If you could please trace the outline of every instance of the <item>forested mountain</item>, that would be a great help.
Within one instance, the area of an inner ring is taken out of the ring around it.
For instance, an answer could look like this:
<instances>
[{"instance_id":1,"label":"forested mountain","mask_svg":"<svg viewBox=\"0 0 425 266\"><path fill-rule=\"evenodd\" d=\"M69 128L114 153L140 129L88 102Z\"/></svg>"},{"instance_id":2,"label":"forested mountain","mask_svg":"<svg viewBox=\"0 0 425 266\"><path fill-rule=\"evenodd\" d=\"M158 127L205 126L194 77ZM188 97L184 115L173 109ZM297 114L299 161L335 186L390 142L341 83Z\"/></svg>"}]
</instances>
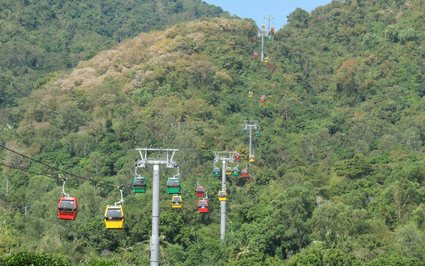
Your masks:
<instances>
[{"instance_id":1,"label":"forested mountain","mask_svg":"<svg viewBox=\"0 0 425 266\"><path fill-rule=\"evenodd\" d=\"M127 38L132 38L141 33L156 30L162 30L181 21L193 20L203 16L207 17L230 16L219 7L213 6L199 0L164 0L160 1L148 0L85 0L81 1L67 0L24 0L20 1L0 0L0 108L17 106L16 99L25 96L10 86L10 82L24 93L30 93L33 88L37 89L47 81L42 79L48 73L75 67L79 61L89 59L99 52L116 44Z\"/></svg>"},{"instance_id":2,"label":"forested mountain","mask_svg":"<svg viewBox=\"0 0 425 266\"><path fill-rule=\"evenodd\" d=\"M180 163L183 204L182 210L171 209L171 197L166 191L166 177L176 174L175 170L161 168L160 260L165 265L424 265L425 243L425 160L423 143L425 139L424 34L425 0L405 1L352 0L332 2L309 13L301 9L295 10L288 18L288 23L265 45L270 63L261 63L251 55L258 48L257 29L253 21L221 18L201 18L195 21L179 23L162 31L143 33L99 53L89 60L82 61L72 70L50 74L30 98L19 100L19 106L0 110L0 143L9 150L1 149L1 180L9 192L1 196L0 256L7 261L14 260L8 255L18 252L47 253L51 260L62 259L76 265L146 265L149 261L149 240L151 232L152 168L144 170L148 185L145 195L131 192L135 160L140 157L134 148L154 147L179 148L174 159ZM216 196L221 187L221 179L213 176L213 151L235 150L242 153L241 167L248 166L249 178L229 176L227 187L227 231L225 244L220 241L220 205ZM125 184L126 230L108 232L103 221L106 205L119 200L118 184ZM79 209L76 221L56 220L62 176L69 177L67 190L78 199ZM258 119L262 135L254 141L255 163L248 163L248 137L241 132L243 120ZM208 214L197 213L195 189L198 178L209 192L210 210ZM249 87L255 98L248 98ZM262 95L266 96L265 102L259 102ZM58 172L49 165L67 172Z\"/></svg>"}]
</instances>

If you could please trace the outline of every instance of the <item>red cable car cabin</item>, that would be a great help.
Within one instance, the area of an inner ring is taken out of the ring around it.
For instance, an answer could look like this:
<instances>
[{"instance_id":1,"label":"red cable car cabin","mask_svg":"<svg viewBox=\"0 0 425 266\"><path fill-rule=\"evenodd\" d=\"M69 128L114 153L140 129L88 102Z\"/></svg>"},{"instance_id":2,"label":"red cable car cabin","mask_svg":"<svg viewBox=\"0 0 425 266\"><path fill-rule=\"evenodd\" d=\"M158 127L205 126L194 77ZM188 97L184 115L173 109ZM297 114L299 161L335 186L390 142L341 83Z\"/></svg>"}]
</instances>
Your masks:
<instances>
[{"instance_id":1,"label":"red cable car cabin","mask_svg":"<svg viewBox=\"0 0 425 266\"><path fill-rule=\"evenodd\" d=\"M203 188L205 187L197 186L196 191L196 196L201 197L205 196L204 195L205 189Z\"/></svg>"},{"instance_id":2,"label":"red cable car cabin","mask_svg":"<svg viewBox=\"0 0 425 266\"><path fill-rule=\"evenodd\" d=\"M198 211L201 213L208 213L208 212L209 207L208 200L204 199L206 200L199 200L198 203Z\"/></svg>"},{"instance_id":3,"label":"red cable car cabin","mask_svg":"<svg viewBox=\"0 0 425 266\"><path fill-rule=\"evenodd\" d=\"M258 57L258 53L254 53L254 58L257 59Z\"/></svg>"},{"instance_id":4,"label":"red cable car cabin","mask_svg":"<svg viewBox=\"0 0 425 266\"><path fill-rule=\"evenodd\" d=\"M241 176L244 177L248 177L248 169L243 169L241 173Z\"/></svg>"},{"instance_id":5,"label":"red cable car cabin","mask_svg":"<svg viewBox=\"0 0 425 266\"><path fill-rule=\"evenodd\" d=\"M261 102L265 102L265 96L261 96L260 100Z\"/></svg>"},{"instance_id":6,"label":"red cable car cabin","mask_svg":"<svg viewBox=\"0 0 425 266\"><path fill-rule=\"evenodd\" d=\"M66 197L62 196L58 205L58 218L60 219L73 220L76 218L77 208L77 198L75 197Z\"/></svg>"},{"instance_id":7,"label":"red cable car cabin","mask_svg":"<svg viewBox=\"0 0 425 266\"><path fill-rule=\"evenodd\" d=\"M273 33L275 29L274 30L274 26L273 27L272 25L271 30Z\"/></svg>"},{"instance_id":8,"label":"red cable car cabin","mask_svg":"<svg viewBox=\"0 0 425 266\"><path fill-rule=\"evenodd\" d=\"M241 156L240 157L240 153L235 153L235 160L240 160Z\"/></svg>"}]
</instances>

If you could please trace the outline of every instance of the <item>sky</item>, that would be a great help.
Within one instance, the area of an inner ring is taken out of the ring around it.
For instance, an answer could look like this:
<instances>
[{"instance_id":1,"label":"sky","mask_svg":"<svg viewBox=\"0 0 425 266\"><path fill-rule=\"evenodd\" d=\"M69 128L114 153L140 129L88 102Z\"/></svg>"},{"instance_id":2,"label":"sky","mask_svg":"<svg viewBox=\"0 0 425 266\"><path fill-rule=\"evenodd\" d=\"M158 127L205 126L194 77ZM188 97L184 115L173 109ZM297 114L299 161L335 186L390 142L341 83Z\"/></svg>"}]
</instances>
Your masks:
<instances>
[{"instance_id":1,"label":"sky","mask_svg":"<svg viewBox=\"0 0 425 266\"><path fill-rule=\"evenodd\" d=\"M309 12L315 9L316 7L330 3L333 0L299 0L295 1L275 0L262 1L244 0L204 0L204 2L222 7L226 11L233 15L236 15L243 18L251 18L255 20L260 28L264 15L270 14L274 15L274 25L277 30L287 23L287 16L299 7ZM267 25L266 21L263 22Z\"/></svg>"}]
</instances>

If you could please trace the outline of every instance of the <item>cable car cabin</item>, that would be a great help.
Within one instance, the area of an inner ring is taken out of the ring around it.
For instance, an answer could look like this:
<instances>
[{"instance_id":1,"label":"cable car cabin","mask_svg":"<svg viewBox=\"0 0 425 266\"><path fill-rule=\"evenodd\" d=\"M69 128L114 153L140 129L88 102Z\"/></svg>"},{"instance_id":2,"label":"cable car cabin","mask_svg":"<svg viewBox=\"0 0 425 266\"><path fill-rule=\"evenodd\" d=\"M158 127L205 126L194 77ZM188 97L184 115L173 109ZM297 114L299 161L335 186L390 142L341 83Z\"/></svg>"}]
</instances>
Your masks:
<instances>
[{"instance_id":1,"label":"cable car cabin","mask_svg":"<svg viewBox=\"0 0 425 266\"><path fill-rule=\"evenodd\" d=\"M254 162L255 160L254 154L253 156L252 154L249 158L249 162Z\"/></svg>"},{"instance_id":2,"label":"cable car cabin","mask_svg":"<svg viewBox=\"0 0 425 266\"><path fill-rule=\"evenodd\" d=\"M213 176L219 177L220 175L220 171L221 173L220 168L216 167L215 167L213 170Z\"/></svg>"},{"instance_id":3,"label":"cable car cabin","mask_svg":"<svg viewBox=\"0 0 425 266\"><path fill-rule=\"evenodd\" d=\"M235 153L235 160L240 160L241 158L240 153Z\"/></svg>"},{"instance_id":4,"label":"cable car cabin","mask_svg":"<svg viewBox=\"0 0 425 266\"><path fill-rule=\"evenodd\" d=\"M258 39L260 39L261 41L262 36L260 35L258 35Z\"/></svg>"},{"instance_id":5,"label":"cable car cabin","mask_svg":"<svg viewBox=\"0 0 425 266\"><path fill-rule=\"evenodd\" d=\"M262 24L262 29L265 29L265 24Z\"/></svg>"},{"instance_id":6,"label":"cable car cabin","mask_svg":"<svg viewBox=\"0 0 425 266\"><path fill-rule=\"evenodd\" d=\"M76 218L77 208L77 198L75 197L66 197L62 196L58 205L58 219L74 220Z\"/></svg>"},{"instance_id":7,"label":"cable car cabin","mask_svg":"<svg viewBox=\"0 0 425 266\"><path fill-rule=\"evenodd\" d=\"M246 128L242 128L242 133L245 133L243 134L247 133L247 129Z\"/></svg>"},{"instance_id":8,"label":"cable car cabin","mask_svg":"<svg viewBox=\"0 0 425 266\"><path fill-rule=\"evenodd\" d=\"M227 199L227 192L225 191L219 191L218 196L219 201L226 201Z\"/></svg>"},{"instance_id":9,"label":"cable car cabin","mask_svg":"<svg viewBox=\"0 0 425 266\"><path fill-rule=\"evenodd\" d=\"M239 175L239 171L238 167L233 167L232 171L232 175L234 176L238 176Z\"/></svg>"},{"instance_id":10,"label":"cable car cabin","mask_svg":"<svg viewBox=\"0 0 425 266\"><path fill-rule=\"evenodd\" d=\"M124 215L123 209L122 205L107 205L104 218L106 227L108 229L123 229L125 220Z\"/></svg>"},{"instance_id":11,"label":"cable car cabin","mask_svg":"<svg viewBox=\"0 0 425 266\"><path fill-rule=\"evenodd\" d=\"M260 102L265 102L265 96L261 96L260 98Z\"/></svg>"},{"instance_id":12,"label":"cable car cabin","mask_svg":"<svg viewBox=\"0 0 425 266\"><path fill-rule=\"evenodd\" d=\"M272 26L271 29L272 32L276 31L275 30L274 26Z\"/></svg>"},{"instance_id":13,"label":"cable car cabin","mask_svg":"<svg viewBox=\"0 0 425 266\"><path fill-rule=\"evenodd\" d=\"M258 129L255 133L256 138L257 137L260 137L260 132Z\"/></svg>"},{"instance_id":14,"label":"cable car cabin","mask_svg":"<svg viewBox=\"0 0 425 266\"><path fill-rule=\"evenodd\" d=\"M198 186L197 185L196 192L196 196L201 197L203 197L205 192L205 191L204 187Z\"/></svg>"},{"instance_id":15,"label":"cable car cabin","mask_svg":"<svg viewBox=\"0 0 425 266\"><path fill-rule=\"evenodd\" d=\"M265 57L264 62L268 63L269 62L269 58L267 57Z\"/></svg>"},{"instance_id":16,"label":"cable car cabin","mask_svg":"<svg viewBox=\"0 0 425 266\"><path fill-rule=\"evenodd\" d=\"M167 190L169 194L176 194L180 193L180 189L181 189L179 178L173 178L169 177L167 181Z\"/></svg>"},{"instance_id":17,"label":"cable car cabin","mask_svg":"<svg viewBox=\"0 0 425 266\"><path fill-rule=\"evenodd\" d=\"M257 59L258 57L258 53L254 53L254 58Z\"/></svg>"},{"instance_id":18,"label":"cable car cabin","mask_svg":"<svg viewBox=\"0 0 425 266\"><path fill-rule=\"evenodd\" d=\"M232 171L232 168L229 166L227 166L226 169L226 175L231 175Z\"/></svg>"},{"instance_id":19,"label":"cable car cabin","mask_svg":"<svg viewBox=\"0 0 425 266\"><path fill-rule=\"evenodd\" d=\"M137 177L137 175L134 179L133 184L133 189L135 193L145 193L146 191L146 181L145 177Z\"/></svg>"},{"instance_id":20,"label":"cable car cabin","mask_svg":"<svg viewBox=\"0 0 425 266\"><path fill-rule=\"evenodd\" d=\"M241 176L244 177L248 177L248 169L243 169L241 173Z\"/></svg>"},{"instance_id":21,"label":"cable car cabin","mask_svg":"<svg viewBox=\"0 0 425 266\"><path fill-rule=\"evenodd\" d=\"M208 200L199 200L198 203L198 211L201 213L208 213L209 207Z\"/></svg>"},{"instance_id":22,"label":"cable car cabin","mask_svg":"<svg viewBox=\"0 0 425 266\"><path fill-rule=\"evenodd\" d=\"M271 41L272 39L272 37L270 36L268 36L268 40Z\"/></svg>"},{"instance_id":23,"label":"cable car cabin","mask_svg":"<svg viewBox=\"0 0 425 266\"><path fill-rule=\"evenodd\" d=\"M253 92L249 92L248 97L252 98L253 96Z\"/></svg>"},{"instance_id":24,"label":"cable car cabin","mask_svg":"<svg viewBox=\"0 0 425 266\"><path fill-rule=\"evenodd\" d=\"M173 195L172 202L172 208L182 208L182 197L178 195Z\"/></svg>"}]
</instances>

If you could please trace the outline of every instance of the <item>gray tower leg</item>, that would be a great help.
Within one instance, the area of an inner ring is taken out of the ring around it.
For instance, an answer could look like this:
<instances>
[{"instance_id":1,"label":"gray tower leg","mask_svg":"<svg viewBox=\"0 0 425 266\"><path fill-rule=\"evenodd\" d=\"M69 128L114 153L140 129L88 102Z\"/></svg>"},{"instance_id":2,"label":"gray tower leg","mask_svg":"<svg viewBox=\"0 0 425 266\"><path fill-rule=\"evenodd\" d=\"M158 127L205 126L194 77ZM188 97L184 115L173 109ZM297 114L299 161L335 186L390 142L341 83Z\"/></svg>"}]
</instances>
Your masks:
<instances>
[{"instance_id":1,"label":"gray tower leg","mask_svg":"<svg viewBox=\"0 0 425 266\"><path fill-rule=\"evenodd\" d=\"M220 202L221 210L221 233L220 231L221 240L223 241L225 240L226 224L226 201L222 201ZM222 190L225 191L226 191L226 162L224 159L222 162L223 171L222 172Z\"/></svg>"},{"instance_id":2,"label":"gray tower leg","mask_svg":"<svg viewBox=\"0 0 425 266\"><path fill-rule=\"evenodd\" d=\"M264 62L264 34L262 33L261 32L262 36L262 49L261 58L261 62Z\"/></svg>"},{"instance_id":3,"label":"gray tower leg","mask_svg":"<svg viewBox=\"0 0 425 266\"><path fill-rule=\"evenodd\" d=\"M253 155L252 154L252 128L253 127L249 126L249 156Z\"/></svg>"},{"instance_id":4,"label":"gray tower leg","mask_svg":"<svg viewBox=\"0 0 425 266\"><path fill-rule=\"evenodd\" d=\"M159 266L159 208L160 196L159 198L160 190L160 168L159 164L153 164L153 185L152 208L152 225L151 248L151 257L150 266Z\"/></svg>"}]
</instances>

